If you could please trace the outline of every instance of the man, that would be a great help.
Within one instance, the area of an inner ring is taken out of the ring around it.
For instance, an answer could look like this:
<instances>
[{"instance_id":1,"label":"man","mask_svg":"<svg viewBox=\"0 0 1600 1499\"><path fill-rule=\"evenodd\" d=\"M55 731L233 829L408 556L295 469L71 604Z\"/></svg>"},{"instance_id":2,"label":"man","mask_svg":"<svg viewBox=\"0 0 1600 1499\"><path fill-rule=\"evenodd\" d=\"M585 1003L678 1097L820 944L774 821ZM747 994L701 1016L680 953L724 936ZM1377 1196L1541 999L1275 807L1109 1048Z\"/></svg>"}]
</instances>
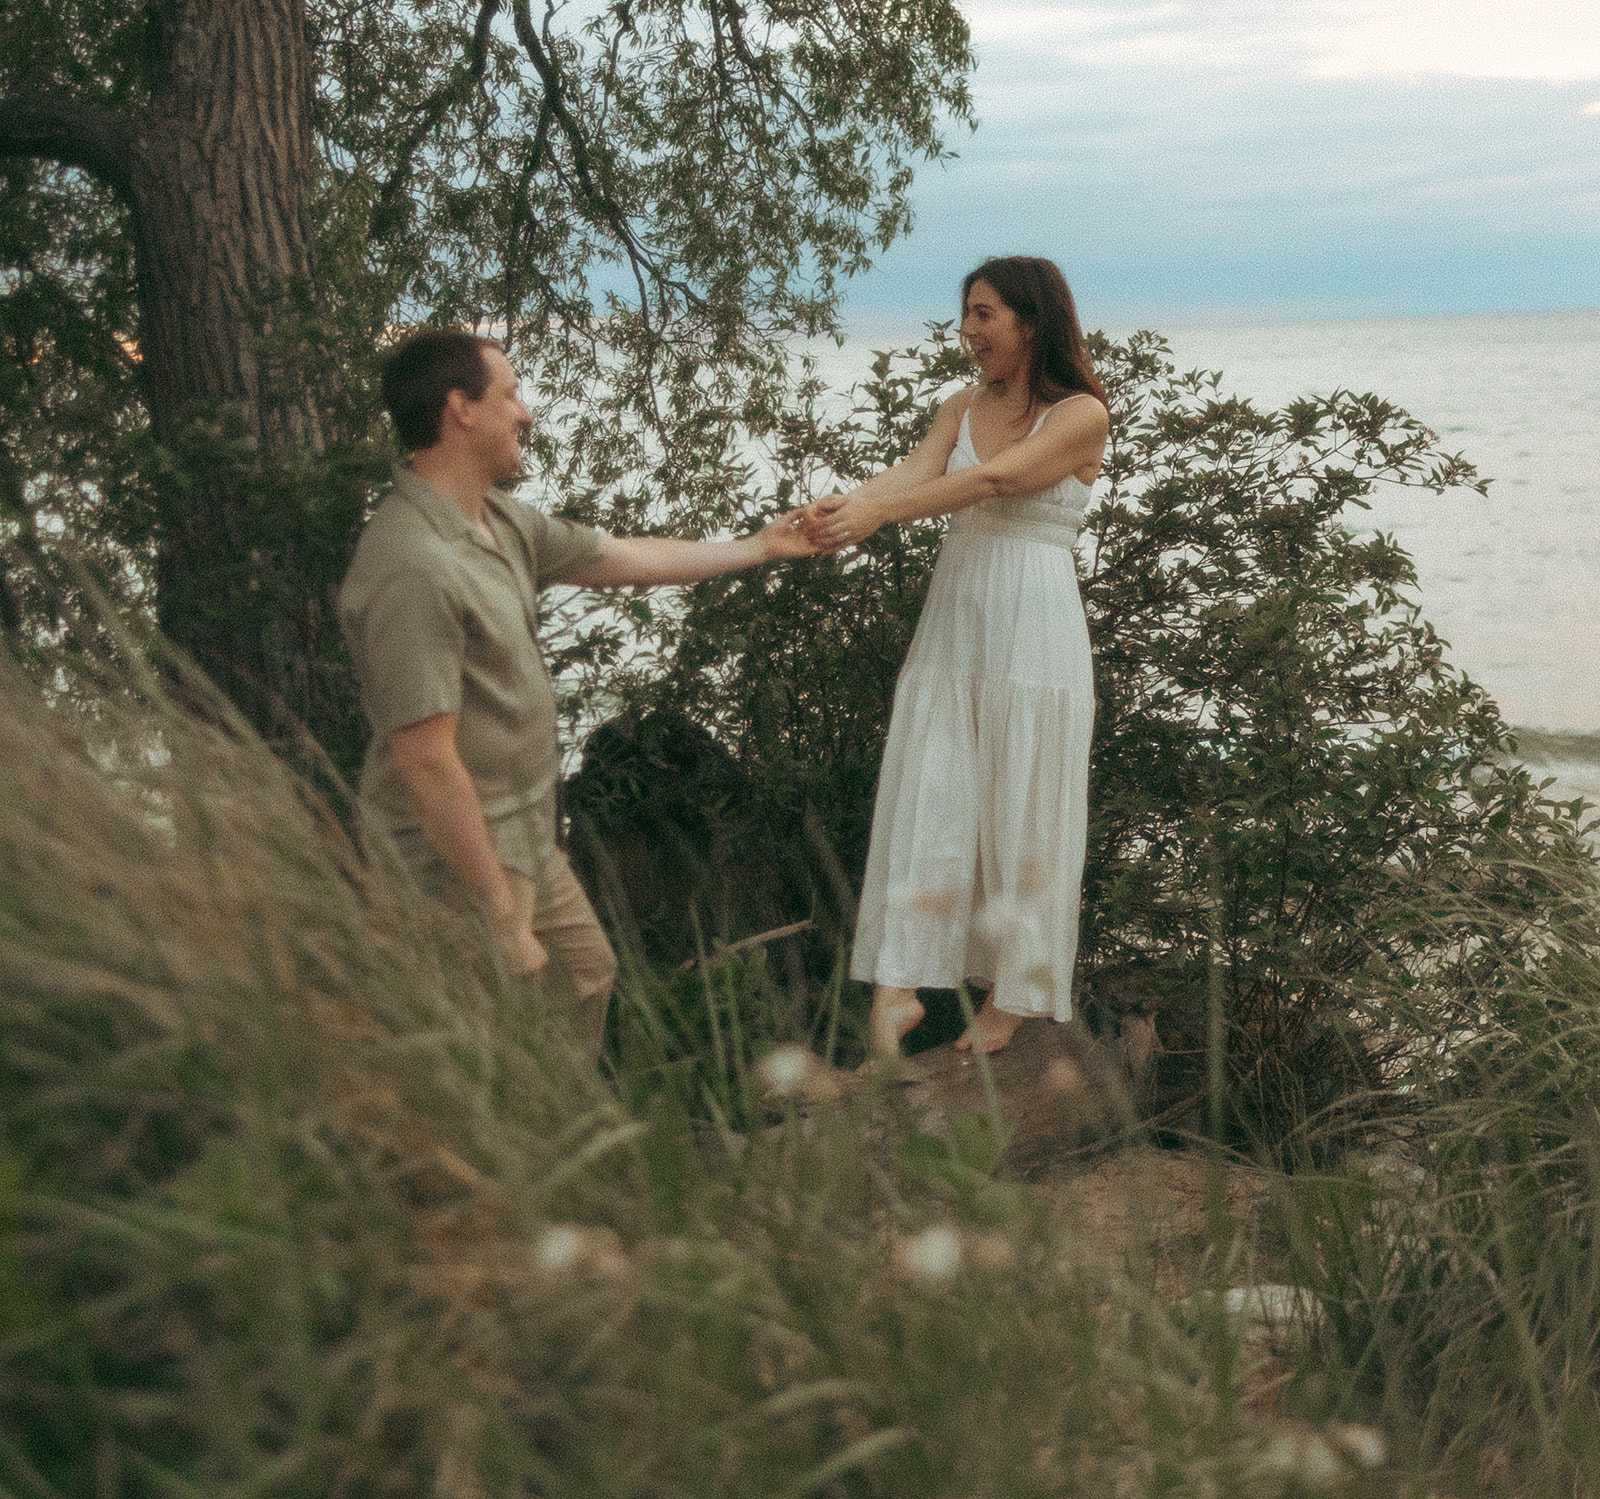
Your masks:
<instances>
[{"instance_id":1,"label":"man","mask_svg":"<svg viewBox=\"0 0 1600 1499\"><path fill-rule=\"evenodd\" d=\"M574 1029L591 1055L598 1057L617 963L597 919L556 842L556 697L537 641L538 591L551 582L597 587L689 583L764 562L814 554L791 517L780 517L749 538L723 543L620 537L543 514L496 492L521 472L521 436L532 424L514 370L498 343L458 330L431 330L407 339L384 364L383 399L410 457L364 531L340 594L339 611L373 732L360 790L368 824L389 837L425 887L465 897L485 914L512 974L539 974L554 960L575 995Z\"/></svg>"}]
</instances>

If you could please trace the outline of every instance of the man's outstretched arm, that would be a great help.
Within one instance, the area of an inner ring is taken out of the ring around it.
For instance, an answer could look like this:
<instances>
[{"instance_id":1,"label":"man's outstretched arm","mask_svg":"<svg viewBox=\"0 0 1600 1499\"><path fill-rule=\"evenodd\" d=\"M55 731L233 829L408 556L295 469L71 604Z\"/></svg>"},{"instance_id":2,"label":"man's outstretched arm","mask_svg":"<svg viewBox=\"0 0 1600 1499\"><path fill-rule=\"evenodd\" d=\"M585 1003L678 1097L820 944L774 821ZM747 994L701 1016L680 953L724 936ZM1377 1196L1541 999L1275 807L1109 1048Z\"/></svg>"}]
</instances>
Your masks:
<instances>
[{"instance_id":1,"label":"man's outstretched arm","mask_svg":"<svg viewBox=\"0 0 1600 1499\"><path fill-rule=\"evenodd\" d=\"M797 526L800 510L774 519L753 535L733 541L695 542L656 537L621 538L602 533L599 548L592 562L564 576L563 581L589 587L695 583L728 572L779 560L806 557L823 550L802 535Z\"/></svg>"}]
</instances>

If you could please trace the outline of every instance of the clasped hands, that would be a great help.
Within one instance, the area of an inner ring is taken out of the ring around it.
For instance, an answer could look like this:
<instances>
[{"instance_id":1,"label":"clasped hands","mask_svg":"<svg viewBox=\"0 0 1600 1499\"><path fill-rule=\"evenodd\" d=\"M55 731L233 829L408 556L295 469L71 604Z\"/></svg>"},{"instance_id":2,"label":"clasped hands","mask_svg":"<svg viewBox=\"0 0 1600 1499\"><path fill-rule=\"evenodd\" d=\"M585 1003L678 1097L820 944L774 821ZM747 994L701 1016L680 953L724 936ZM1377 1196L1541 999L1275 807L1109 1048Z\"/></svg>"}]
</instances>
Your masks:
<instances>
[{"instance_id":1,"label":"clasped hands","mask_svg":"<svg viewBox=\"0 0 1600 1499\"><path fill-rule=\"evenodd\" d=\"M802 511L798 523L801 533L822 551L835 551L858 543L882 525L882 519L875 512L871 500L856 493L850 495L835 493L816 500Z\"/></svg>"},{"instance_id":2,"label":"clasped hands","mask_svg":"<svg viewBox=\"0 0 1600 1499\"><path fill-rule=\"evenodd\" d=\"M875 515L870 500L860 496L835 493L824 497L772 523L785 525L794 539L812 554L836 551L858 543L883 524L881 518Z\"/></svg>"},{"instance_id":3,"label":"clasped hands","mask_svg":"<svg viewBox=\"0 0 1600 1499\"><path fill-rule=\"evenodd\" d=\"M760 534L763 554L769 560L810 556L836 551L858 543L884 523L870 498L855 494L831 494L801 508L779 515L767 523Z\"/></svg>"}]
</instances>

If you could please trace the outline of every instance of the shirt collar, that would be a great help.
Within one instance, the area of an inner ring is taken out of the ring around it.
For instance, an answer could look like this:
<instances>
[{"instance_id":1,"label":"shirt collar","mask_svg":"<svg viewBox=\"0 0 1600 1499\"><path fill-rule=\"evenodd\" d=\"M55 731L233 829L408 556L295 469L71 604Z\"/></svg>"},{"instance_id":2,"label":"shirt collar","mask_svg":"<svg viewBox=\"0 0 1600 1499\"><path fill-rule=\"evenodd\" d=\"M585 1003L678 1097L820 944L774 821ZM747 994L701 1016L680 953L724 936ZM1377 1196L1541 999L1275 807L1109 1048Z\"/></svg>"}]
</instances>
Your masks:
<instances>
[{"instance_id":1,"label":"shirt collar","mask_svg":"<svg viewBox=\"0 0 1600 1499\"><path fill-rule=\"evenodd\" d=\"M494 550L475 526L470 523L453 501L404 463L396 463L393 467L394 491L420 511L437 533L446 540L457 541L463 540L487 549ZM503 515L503 507L492 491L486 498L485 511Z\"/></svg>"}]
</instances>

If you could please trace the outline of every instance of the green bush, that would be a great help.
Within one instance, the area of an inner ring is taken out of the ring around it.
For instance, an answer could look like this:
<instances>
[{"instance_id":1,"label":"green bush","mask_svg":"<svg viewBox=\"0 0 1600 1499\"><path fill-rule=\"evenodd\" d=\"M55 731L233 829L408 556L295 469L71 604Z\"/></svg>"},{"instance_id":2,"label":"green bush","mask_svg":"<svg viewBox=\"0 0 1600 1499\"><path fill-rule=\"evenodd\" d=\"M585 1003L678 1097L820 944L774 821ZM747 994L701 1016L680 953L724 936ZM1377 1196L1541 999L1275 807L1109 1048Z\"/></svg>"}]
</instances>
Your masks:
<instances>
[{"instance_id":1,"label":"green bush","mask_svg":"<svg viewBox=\"0 0 1600 1499\"><path fill-rule=\"evenodd\" d=\"M778 839L797 842L809 808L844 866L853 872L864 865L873 794L897 672L911 641L943 531L942 522L922 522L881 529L855 551L753 574L731 574L690 589L682 616L663 620L664 671L655 680L632 687L631 699L645 708L686 713L733 748ZM930 346L876 356L871 379L853 394L856 409L843 420L833 415L820 386L805 387L796 408L770 433L772 470L779 507L803 503L836 486L857 483L908 454L932 424L933 398L969 369L946 327L934 326Z\"/></svg>"},{"instance_id":2,"label":"green bush","mask_svg":"<svg viewBox=\"0 0 1600 1499\"><path fill-rule=\"evenodd\" d=\"M1446 962L1459 939L1396 916L1412 891L1431 885L1493 887L1518 911L1524 903L1505 860L1581 858L1576 809L1548 805L1525 772L1504 762L1511 740L1491 698L1457 671L1413 600L1413 566L1391 537L1350 531L1350 514L1378 484L1404 484L1425 498L1477 477L1418 421L1374 396L1340 392L1270 411L1218 395L1218 376L1177 373L1157 336L1140 333L1124 344L1094 341L1113 409L1112 444L1080 544L1082 589L1093 640L1098 703L1079 971L1085 976L1133 973L1158 1005L1168 1071L1195 1083L1209 971L1220 965L1225 977L1233 1119L1239 1131L1278 1139L1318 1109L1379 1080L1390 1050L1380 1026L1351 1027L1352 1000L1378 968L1420 974ZM925 522L876 532L857 552L698 586L676 628L671 668L633 699L688 714L730 747L755 786L769 838L795 845L808 808L852 876L862 867L875 777L896 673L915 626L942 527ZM829 420L814 403L783 427L774 460L785 500L858 479L903 455L926 432L934 400L964 369L943 328L928 347L879 357L849 420ZM1504 942L1498 899L1485 899L1474 942Z\"/></svg>"},{"instance_id":3,"label":"green bush","mask_svg":"<svg viewBox=\"0 0 1600 1499\"><path fill-rule=\"evenodd\" d=\"M1375 971L1433 973L1455 953L1463 934L1397 917L1417 890L1474 886L1484 895L1471 941L1501 943L1526 909L1508 860L1582 861L1576 809L1546 804L1524 770L1504 763L1509 733L1487 693L1449 666L1442 642L1409 596L1415 571L1391 537L1352 534L1346 517L1379 484L1407 484L1424 496L1477 478L1415 419L1373 396L1340 392L1263 413L1244 400L1218 400L1216 376L1176 375L1157 339L1141 335L1124 347L1101 347L1118 414L1103 496L1086 532L1084 593L1095 644L1098 714L1082 953L1090 968L1131 958L1158 965L1161 984L1193 995L1218 963L1226 976L1233 1105L1242 1124L1268 1135L1382 1075L1389 1056L1379 1025L1350 1026L1351 1002ZM1196 1029L1167 1036L1175 1050L1200 1046Z\"/></svg>"}]
</instances>

